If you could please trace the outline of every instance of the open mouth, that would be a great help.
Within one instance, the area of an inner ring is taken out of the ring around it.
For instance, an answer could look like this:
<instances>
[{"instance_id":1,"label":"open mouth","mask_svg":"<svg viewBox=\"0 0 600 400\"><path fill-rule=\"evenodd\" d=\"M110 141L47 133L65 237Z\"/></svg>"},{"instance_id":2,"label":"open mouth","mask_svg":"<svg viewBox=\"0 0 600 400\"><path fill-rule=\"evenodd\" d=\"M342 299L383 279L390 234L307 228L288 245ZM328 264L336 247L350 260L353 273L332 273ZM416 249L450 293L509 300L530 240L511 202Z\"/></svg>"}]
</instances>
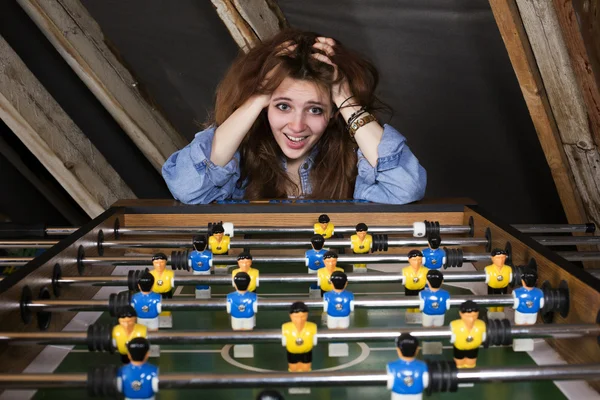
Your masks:
<instances>
[{"instance_id":1,"label":"open mouth","mask_svg":"<svg viewBox=\"0 0 600 400\"><path fill-rule=\"evenodd\" d=\"M285 135L290 141L295 142L301 142L307 139L308 137L309 136L297 137L293 137L288 135L284 133L284 137Z\"/></svg>"}]
</instances>

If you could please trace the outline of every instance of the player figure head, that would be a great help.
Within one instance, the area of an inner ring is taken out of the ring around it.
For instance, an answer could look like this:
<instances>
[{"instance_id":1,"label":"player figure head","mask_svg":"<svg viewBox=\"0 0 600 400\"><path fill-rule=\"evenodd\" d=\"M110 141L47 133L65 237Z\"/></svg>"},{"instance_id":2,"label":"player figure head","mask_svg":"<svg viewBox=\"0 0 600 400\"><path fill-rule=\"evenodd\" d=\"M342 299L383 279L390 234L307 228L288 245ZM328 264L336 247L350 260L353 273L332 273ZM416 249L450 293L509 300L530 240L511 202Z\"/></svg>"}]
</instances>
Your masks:
<instances>
[{"instance_id":1,"label":"player figure head","mask_svg":"<svg viewBox=\"0 0 600 400\"><path fill-rule=\"evenodd\" d=\"M421 268L422 264L423 253L419 250L411 250L408 254L408 262L411 267L415 269Z\"/></svg>"},{"instance_id":2,"label":"player figure head","mask_svg":"<svg viewBox=\"0 0 600 400\"><path fill-rule=\"evenodd\" d=\"M347 286L348 282L347 276L344 272L338 271L336 271L331 274L330 279L331 282L336 292L340 292L344 290Z\"/></svg>"},{"instance_id":3,"label":"player figure head","mask_svg":"<svg viewBox=\"0 0 600 400\"><path fill-rule=\"evenodd\" d=\"M238 267L244 272L248 272L252 266L252 259L253 259L250 253L246 251L243 251L238 255L237 260Z\"/></svg>"},{"instance_id":4,"label":"player figure head","mask_svg":"<svg viewBox=\"0 0 600 400\"><path fill-rule=\"evenodd\" d=\"M461 319L465 324L468 328L472 328L475 322L479 316L479 306L475 302L471 300L467 300L461 304L459 310L459 314Z\"/></svg>"},{"instance_id":5,"label":"player figure head","mask_svg":"<svg viewBox=\"0 0 600 400\"><path fill-rule=\"evenodd\" d=\"M403 333L395 339L398 355L400 358L406 361L412 361L417 355L419 347L419 343L418 339L407 333Z\"/></svg>"},{"instance_id":6,"label":"player figure head","mask_svg":"<svg viewBox=\"0 0 600 400\"><path fill-rule=\"evenodd\" d=\"M150 354L149 349L150 349L150 345L149 341L145 338L137 337L130 340L127 344L127 354L130 360L133 365L140 365L144 363L148 360Z\"/></svg>"},{"instance_id":7,"label":"player figure head","mask_svg":"<svg viewBox=\"0 0 600 400\"><path fill-rule=\"evenodd\" d=\"M152 262L154 269L160 273L162 273L166 267L167 263L167 256L163 253L156 253L152 258Z\"/></svg>"},{"instance_id":8,"label":"player figure head","mask_svg":"<svg viewBox=\"0 0 600 400\"><path fill-rule=\"evenodd\" d=\"M431 290L436 291L440 288L443 282L443 275L440 271L436 270L429 270L426 277L427 281L428 284Z\"/></svg>"},{"instance_id":9,"label":"player figure head","mask_svg":"<svg viewBox=\"0 0 600 400\"><path fill-rule=\"evenodd\" d=\"M308 317L309 310L305 303L301 302L294 302L291 306L289 311L290 315L290 318L292 322L296 327L299 331L303 329Z\"/></svg>"},{"instance_id":10,"label":"player figure head","mask_svg":"<svg viewBox=\"0 0 600 400\"><path fill-rule=\"evenodd\" d=\"M328 271L333 272L337 265L338 254L334 251L330 250L323 255L323 261Z\"/></svg>"},{"instance_id":11,"label":"player figure head","mask_svg":"<svg viewBox=\"0 0 600 400\"><path fill-rule=\"evenodd\" d=\"M507 252L504 250L497 248L496 248L492 250L491 255L492 263L499 268L505 265L505 263L507 256Z\"/></svg>"},{"instance_id":12,"label":"player figure head","mask_svg":"<svg viewBox=\"0 0 600 400\"><path fill-rule=\"evenodd\" d=\"M310 241L311 241L312 248L315 250L320 250L323 248L325 241L324 237L323 236L319 234L316 234L312 236Z\"/></svg>"},{"instance_id":13,"label":"player figure head","mask_svg":"<svg viewBox=\"0 0 600 400\"><path fill-rule=\"evenodd\" d=\"M327 214L323 214L319 216L318 221L320 225L322 230L325 231L330 221L330 219L328 215Z\"/></svg>"},{"instance_id":14,"label":"player figure head","mask_svg":"<svg viewBox=\"0 0 600 400\"><path fill-rule=\"evenodd\" d=\"M205 250L207 246L207 241L205 236L203 235L197 235L193 237L193 247L196 251L200 252Z\"/></svg>"},{"instance_id":15,"label":"player figure head","mask_svg":"<svg viewBox=\"0 0 600 400\"><path fill-rule=\"evenodd\" d=\"M535 269L531 268L526 268L522 271L521 276L521 280L522 286L528 289L530 289L536 286L538 277L537 272Z\"/></svg>"},{"instance_id":16,"label":"player figure head","mask_svg":"<svg viewBox=\"0 0 600 400\"><path fill-rule=\"evenodd\" d=\"M357 235L360 240L363 241L367 234L368 230L368 226L364 223L360 223L355 226L356 233Z\"/></svg>"},{"instance_id":17,"label":"player figure head","mask_svg":"<svg viewBox=\"0 0 600 400\"><path fill-rule=\"evenodd\" d=\"M130 304L119 309L118 319L119 325L121 325L127 332L131 332L134 328L137 322L137 314L135 310Z\"/></svg>"},{"instance_id":18,"label":"player figure head","mask_svg":"<svg viewBox=\"0 0 600 400\"><path fill-rule=\"evenodd\" d=\"M257 400L284 400L283 396L278 392L277 391L269 390L265 390L260 393L256 399Z\"/></svg>"},{"instance_id":19,"label":"player figure head","mask_svg":"<svg viewBox=\"0 0 600 400\"><path fill-rule=\"evenodd\" d=\"M440 236L436 235L432 235L432 236L428 238L428 244L431 249L434 250L438 249L441 243L441 239Z\"/></svg>"},{"instance_id":20,"label":"player figure head","mask_svg":"<svg viewBox=\"0 0 600 400\"><path fill-rule=\"evenodd\" d=\"M222 240L224 233L224 229L222 225L223 224L216 224L212 226L211 232L213 237L219 242Z\"/></svg>"},{"instance_id":21,"label":"player figure head","mask_svg":"<svg viewBox=\"0 0 600 400\"><path fill-rule=\"evenodd\" d=\"M251 277L245 272L238 272L234 277L233 282L235 287L237 291L241 292L245 292L247 291L251 281Z\"/></svg>"},{"instance_id":22,"label":"player figure head","mask_svg":"<svg viewBox=\"0 0 600 400\"><path fill-rule=\"evenodd\" d=\"M151 292L155 281L154 277L147 269L143 271L138 280L138 287L140 291L141 292L145 294Z\"/></svg>"}]
</instances>

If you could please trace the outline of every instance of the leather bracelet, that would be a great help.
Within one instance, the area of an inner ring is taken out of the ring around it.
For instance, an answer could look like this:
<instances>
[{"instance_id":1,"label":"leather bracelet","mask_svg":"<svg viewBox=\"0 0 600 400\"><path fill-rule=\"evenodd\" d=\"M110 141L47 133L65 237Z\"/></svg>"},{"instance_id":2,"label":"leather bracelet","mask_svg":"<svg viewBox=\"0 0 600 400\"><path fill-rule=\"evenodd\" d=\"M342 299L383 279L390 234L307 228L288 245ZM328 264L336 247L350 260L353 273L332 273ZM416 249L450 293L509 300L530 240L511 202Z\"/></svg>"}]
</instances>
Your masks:
<instances>
[{"instance_id":1,"label":"leather bracelet","mask_svg":"<svg viewBox=\"0 0 600 400\"><path fill-rule=\"evenodd\" d=\"M347 98L342 102L338 108L339 109L341 109L346 102L352 98L356 96L353 95Z\"/></svg>"},{"instance_id":2,"label":"leather bracelet","mask_svg":"<svg viewBox=\"0 0 600 400\"><path fill-rule=\"evenodd\" d=\"M348 118L347 125L349 125L361 115L367 112L366 108L365 107L361 107L360 109L356 111Z\"/></svg>"},{"instance_id":3,"label":"leather bracelet","mask_svg":"<svg viewBox=\"0 0 600 400\"><path fill-rule=\"evenodd\" d=\"M371 122L376 121L376 117L371 114L367 114L367 115L359 118L352 122L348 127L349 132L351 137L354 138L355 134L357 130Z\"/></svg>"}]
</instances>

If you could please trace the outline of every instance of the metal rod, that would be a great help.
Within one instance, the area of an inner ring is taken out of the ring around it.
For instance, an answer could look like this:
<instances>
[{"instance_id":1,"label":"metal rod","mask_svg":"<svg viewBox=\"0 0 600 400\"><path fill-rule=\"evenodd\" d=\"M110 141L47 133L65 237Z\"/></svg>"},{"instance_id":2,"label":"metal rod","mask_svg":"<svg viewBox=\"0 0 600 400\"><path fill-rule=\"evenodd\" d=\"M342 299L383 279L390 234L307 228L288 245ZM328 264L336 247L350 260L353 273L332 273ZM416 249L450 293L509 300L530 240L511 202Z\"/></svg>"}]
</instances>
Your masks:
<instances>
[{"instance_id":1,"label":"metal rod","mask_svg":"<svg viewBox=\"0 0 600 400\"><path fill-rule=\"evenodd\" d=\"M580 245L587 245L585 244L593 245L600 244L600 236L536 236L531 237L541 244L548 246L557 246Z\"/></svg>"},{"instance_id":2,"label":"metal rod","mask_svg":"<svg viewBox=\"0 0 600 400\"><path fill-rule=\"evenodd\" d=\"M310 241L306 239L231 239L230 244L230 248L310 248ZM104 241L102 246L109 248L191 248L191 239L183 240L130 240ZM484 238L453 238L449 239L443 239L442 245L451 246L475 246L488 244L488 239ZM428 243L427 239L420 239L388 238L388 246L393 247L414 246L427 247ZM335 248L346 247L350 247L351 243L349 239L329 239L326 246Z\"/></svg>"},{"instance_id":3,"label":"metal rod","mask_svg":"<svg viewBox=\"0 0 600 400\"><path fill-rule=\"evenodd\" d=\"M128 276L92 276L90 277L63 277L55 282L64 285L82 285L105 286L128 286ZM174 282L176 286L207 285L232 285L231 274L225 275L191 275L181 276L175 275ZM402 283L404 279L403 275L399 273L346 273L349 283L390 283L397 282ZM259 283L315 283L317 279L317 275L301 274L262 274L259 279ZM444 282L476 282L485 281L485 271L457 271L444 273Z\"/></svg>"},{"instance_id":4,"label":"metal rod","mask_svg":"<svg viewBox=\"0 0 600 400\"><path fill-rule=\"evenodd\" d=\"M286 387L383 386L387 384L388 378L386 371L377 371L361 371L292 373L273 372L261 373L224 374L184 373L159 374L159 389L251 388ZM517 382L537 380L600 380L600 364L591 364L575 365L561 364L542 366L512 366L507 368L485 367L458 370L457 379L459 384L476 383ZM87 383L87 374L0 374L0 387L4 389L46 389L85 388Z\"/></svg>"},{"instance_id":5,"label":"metal rod","mask_svg":"<svg viewBox=\"0 0 600 400\"><path fill-rule=\"evenodd\" d=\"M568 251L563 252L557 252L558 255L569 261L585 261L600 260L600 252L586 252Z\"/></svg>"},{"instance_id":6,"label":"metal rod","mask_svg":"<svg viewBox=\"0 0 600 400\"><path fill-rule=\"evenodd\" d=\"M220 344L281 343L281 332L278 328L269 330L237 331L168 331L148 332L147 339L154 344ZM319 342L334 342L338 341L353 342L379 342L394 341L401 333L409 333L415 337L423 339L449 339L452 333L448 327L431 328L413 327L399 328L356 329L333 330L323 329L318 331L317 336ZM539 324L527 326L511 326L511 335L515 338L577 338L600 335L600 326L596 324ZM82 339L83 332L31 332L27 333L15 332L0 332L0 342L23 343L31 342L49 344L82 344L86 342ZM69 342L65 335L72 335L73 339Z\"/></svg>"},{"instance_id":7,"label":"metal rod","mask_svg":"<svg viewBox=\"0 0 600 400\"><path fill-rule=\"evenodd\" d=\"M11 248L49 248L59 242L55 240L0 240L0 249Z\"/></svg>"},{"instance_id":8,"label":"metal rod","mask_svg":"<svg viewBox=\"0 0 600 400\"><path fill-rule=\"evenodd\" d=\"M104 300L34 300L27 305L29 309L34 312L44 311L57 312L70 311L74 312L87 311L108 311L108 302ZM356 308L380 309L385 308L412 308L419 307L420 303L416 296L410 297L365 297L356 297L354 304ZM166 299L161 302L163 310L168 311L225 310L227 304L226 300L176 299ZM468 300L476 301L480 306L512 306L515 298L511 295L501 295L479 296L467 295L465 296L454 296L449 300L450 306L458 306ZM258 309L263 310L271 310L288 309L291 304L296 301L302 301L311 309L323 309L323 303L322 299L306 299L274 298L264 299L258 300Z\"/></svg>"},{"instance_id":9,"label":"metal rod","mask_svg":"<svg viewBox=\"0 0 600 400\"><path fill-rule=\"evenodd\" d=\"M513 224L512 227L524 233L533 234L555 233L588 232L592 232L596 229L593 223L586 224ZM208 231L206 226L200 227L135 227L122 227L118 229L119 234L145 235L166 234L172 235L177 234L191 235L198 234L204 234ZM235 233L241 234L298 233L312 233L313 229L309 227L255 227L250 226L235 228ZM371 233L407 233L412 234L415 229L411 226L373 226L368 228ZM471 229L469 226L461 225L440 225L440 234L456 234L469 233ZM46 236L63 236L73 234L79 227L50 227L45 230ZM342 226L334 228L337 233L354 233L355 228L351 226Z\"/></svg>"},{"instance_id":10,"label":"metal rod","mask_svg":"<svg viewBox=\"0 0 600 400\"><path fill-rule=\"evenodd\" d=\"M595 226L592 222L588 224L513 224L512 227L524 233L532 234L555 233L588 232L595 232Z\"/></svg>"}]
</instances>

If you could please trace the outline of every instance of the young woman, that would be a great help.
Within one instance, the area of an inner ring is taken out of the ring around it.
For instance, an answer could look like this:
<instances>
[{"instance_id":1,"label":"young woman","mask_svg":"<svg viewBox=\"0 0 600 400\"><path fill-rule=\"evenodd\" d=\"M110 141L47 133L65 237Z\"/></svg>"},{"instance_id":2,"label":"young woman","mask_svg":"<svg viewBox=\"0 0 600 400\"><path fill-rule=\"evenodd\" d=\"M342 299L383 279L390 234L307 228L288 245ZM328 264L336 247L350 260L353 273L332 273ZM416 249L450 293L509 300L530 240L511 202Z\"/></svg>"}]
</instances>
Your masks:
<instances>
[{"instance_id":1,"label":"young woman","mask_svg":"<svg viewBox=\"0 0 600 400\"><path fill-rule=\"evenodd\" d=\"M332 39L296 30L286 30L237 58L218 87L214 115L209 127L198 134L188 146L172 155L163 166L163 176L174 197L182 202L195 204L227 199L267 199L297 197L320 199L361 199L384 203L402 204L421 199L425 192L426 172L407 146L405 138L391 126L379 124L372 112L383 108L374 93L378 82L378 74L374 66Z\"/></svg>"}]
</instances>

